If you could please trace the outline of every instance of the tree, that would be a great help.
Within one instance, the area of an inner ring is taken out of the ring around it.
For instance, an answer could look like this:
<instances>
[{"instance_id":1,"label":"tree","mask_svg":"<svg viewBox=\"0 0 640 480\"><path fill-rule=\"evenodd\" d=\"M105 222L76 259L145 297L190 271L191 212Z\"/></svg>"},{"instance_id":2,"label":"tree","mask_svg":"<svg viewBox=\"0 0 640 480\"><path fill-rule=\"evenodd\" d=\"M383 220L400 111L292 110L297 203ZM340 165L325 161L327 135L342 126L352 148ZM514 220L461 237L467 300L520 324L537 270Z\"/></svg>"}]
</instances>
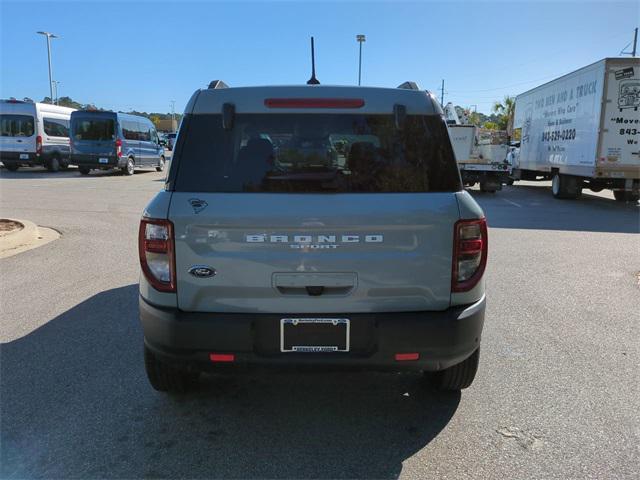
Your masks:
<instances>
[{"instance_id":1,"label":"tree","mask_svg":"<svg viewBox=\"0 0 640 480\"><path fill-rule=\"evenodd\" d=\"M497 123L498 129L503 130L507 130L508 125L510 120L513 116L515 108L515 97L505 96L503 102L494 102L492 109L493 112L498 115Z\"/></svg>"},{"instance_id":2,"label":"tree","mask_svg":"<svg viewBox=\"0 0 640 480\"><path fill-rule=\"evenodd\" d=\"M483 124L483 128L491 130L501 130L501 129L497 123L489 121L488 121Z\"/></svg>"}]
</instances>

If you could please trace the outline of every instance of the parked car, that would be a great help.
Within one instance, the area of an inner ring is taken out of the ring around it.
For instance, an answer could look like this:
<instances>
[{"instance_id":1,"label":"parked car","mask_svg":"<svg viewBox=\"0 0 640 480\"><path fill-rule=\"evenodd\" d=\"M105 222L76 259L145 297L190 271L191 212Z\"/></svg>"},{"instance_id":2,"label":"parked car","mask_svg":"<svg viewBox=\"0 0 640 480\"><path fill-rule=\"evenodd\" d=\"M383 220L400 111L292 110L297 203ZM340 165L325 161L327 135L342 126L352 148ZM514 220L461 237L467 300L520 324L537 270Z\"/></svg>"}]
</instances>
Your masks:
<instances>
[{"instance_id":1,"label":"parked car","mask_svg":"<svg viewBox=\"0 0 640 480\"><path fill-rule=\"evenodd\" d=\"M177 133L173 132L175 133L169 133L166 135L167 139L167 149L171 151L173 150L175 144L176 136L177 138Z\"/></svg>"},{"instance_id":2,"label":"parked car","mask_svg":"<svg viewBox=\"0 0 640 480\"><path fill-rule=\"evenodd\" d=\"M219 81L194 94L186 108L166 186L146 207L139 227L140 285L140 317L143 329L146 373L153 388L162 391L183 391L193 384L202 370L247 365L306 365L372 369L425 371L435 387L454 391L470 386L476 374L485 308L484 272L487 259L487 227L483 211L463 187L438 99L409 82L397 88L307 86L227 88Z\"/></svg>"},{"instance_id":3,"label":"parked car","mask_svg":"<svg viewBox=\"0 0 640 480\"><path fill-rule=\"evenodd\" d=\"M119 168L125 175L133 175L135 168L154 168L158 171L163 171L165 166L164 148L160 145L156 130L152 122L147 118L128 114L93 110L77 110L71 116L71 164L78 166L80 173L87 175L91 169L108 169Z\"/></svg>"},{"instance_id":4,"label":"parked car","mask_svg":"<svg viewBox=\"0 0 640 480\"><path fill-rule=\"evenodd\" d=\"M11 99L12 100L0 100L0 160L9 171L16 171L21 166L43 165L49 170L54 172L69 167L69 124L70 116L74 109L49 104Z\"/></svg>"}]
</instances>

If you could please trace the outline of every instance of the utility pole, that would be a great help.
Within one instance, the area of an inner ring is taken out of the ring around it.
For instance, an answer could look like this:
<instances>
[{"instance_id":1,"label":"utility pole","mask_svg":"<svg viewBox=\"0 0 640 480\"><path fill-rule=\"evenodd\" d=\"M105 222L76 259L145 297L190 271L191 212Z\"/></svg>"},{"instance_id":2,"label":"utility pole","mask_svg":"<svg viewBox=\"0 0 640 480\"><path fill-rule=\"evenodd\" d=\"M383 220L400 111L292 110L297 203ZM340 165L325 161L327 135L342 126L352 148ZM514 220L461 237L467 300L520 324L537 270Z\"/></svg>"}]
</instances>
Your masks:
<instances>
[{"instance_id":1,"label":"utility pole","mask_svg":"<svg viewBox=\"0 0 640 480\"><path fill-rule=\"evenodd\" d=\"M52 76L51 48L50 39L53 38L60 38L53 34L49 32L39 31L35 33L46 36L47 40L48 65L49 74L49 78L50 94L51 102L54 103L53 83Z\"/></svg>"},{"instance_id":2,"label":"utility pole","mask_svg":"<svg viewBox=\"0 0 640 480\"><path fill-rule=\"evenodd\" d=\"M444 107L444 101L445 85L445 81L446 80L442 79L441 94L441 106Z\"/></svg>"},{"instance_id":3,"label":"utility pole","mask_svg":"<svg viewBox=\"0 0 640 480\"><path fill-rule=\"evenodd\" d=\"M361 76L362 54L362 45L366 40L365 35L363 34L358 34L356 37L357 41L359 44L359 57L358 78L358 86L362 85L361 84Z\"/></svg>"},{"instance_id":4,"label":"utility pole","mask_svg":"<svg viewBox=\"0 0 640 480\"><path fill-rule=\"evenodd\" d=\"M172 100L170 101L171 105L171 113L172 123L171 127L174 132L176 129L175 127L174 129L175 121L175 100Z\"/></svg>"}]
</instances>

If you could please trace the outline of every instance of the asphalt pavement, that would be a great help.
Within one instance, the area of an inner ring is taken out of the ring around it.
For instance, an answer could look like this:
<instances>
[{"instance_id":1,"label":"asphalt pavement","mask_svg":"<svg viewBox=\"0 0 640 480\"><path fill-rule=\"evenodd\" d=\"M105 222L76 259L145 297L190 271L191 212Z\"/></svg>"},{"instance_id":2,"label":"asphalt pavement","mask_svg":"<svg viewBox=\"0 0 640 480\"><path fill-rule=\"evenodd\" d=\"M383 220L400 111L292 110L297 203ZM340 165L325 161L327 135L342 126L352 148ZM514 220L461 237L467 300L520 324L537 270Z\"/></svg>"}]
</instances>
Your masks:
<instances>
[{"instance_id":1,"label":"asphalt pavement","mask_svg":"<svg viewBox=\"0 0 640 480\"><path fill-rule=\"evenodd\" d=\"M199 390L176 398L153 391L146 381L142 360L142 335L137 316L137 226L143 207L163 185L163 173L137 172L132 178L113 173L93 173L87 177L74 170L53 174L40 169L22 169L14 173L0 170L0 217L25 218L60 231L61 238L43 247L0 260L0 478L18 478L448 478L637 478L640 474L640 284L640 207L613 201L611 193L586 194L578 201L552 199L548 183L522 183L492 195L470 190L486 212L490 228L490 255L487 276L488 303L479 372L474 385L460 394L433 393L416 374L259 372L205 377Z\"/></svg>"}]
</instances>

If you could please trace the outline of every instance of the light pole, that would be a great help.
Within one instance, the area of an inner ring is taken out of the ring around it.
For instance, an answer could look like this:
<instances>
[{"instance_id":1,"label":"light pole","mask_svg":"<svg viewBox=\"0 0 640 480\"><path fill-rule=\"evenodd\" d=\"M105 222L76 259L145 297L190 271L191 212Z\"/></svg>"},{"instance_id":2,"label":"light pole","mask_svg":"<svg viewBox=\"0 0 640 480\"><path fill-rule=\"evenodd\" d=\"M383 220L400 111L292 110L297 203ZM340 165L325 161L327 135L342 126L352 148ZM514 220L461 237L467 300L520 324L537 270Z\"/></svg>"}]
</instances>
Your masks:
<instances>
[{"instance_id":1,"label":"light pole","mask_svg":"<svg viewBox=\"0 0 640 480\"><path fill-rule=\"evenodd\" d=\"M362 85L361 84L361 75L362 53L362 45L366 40L365 35L363 34L358 34L356 37L357 41L359 44L359 59L358 80L358 86Z\"/></svg>"},{"instance_id":2,"label":"light pole","mask_svg":"<svg viewBox=\"0 0 640 480\"><path fill-rule=\"evenodd\" d=\"M38 31L37 34L45 35L47 39L48 64L49 72L50 96L52 104L54 100L53 91L52 70L51 55L51 51L50 38L60 38L54 34L50 33L51 32Z\"/></svg>"}]
</instances>

